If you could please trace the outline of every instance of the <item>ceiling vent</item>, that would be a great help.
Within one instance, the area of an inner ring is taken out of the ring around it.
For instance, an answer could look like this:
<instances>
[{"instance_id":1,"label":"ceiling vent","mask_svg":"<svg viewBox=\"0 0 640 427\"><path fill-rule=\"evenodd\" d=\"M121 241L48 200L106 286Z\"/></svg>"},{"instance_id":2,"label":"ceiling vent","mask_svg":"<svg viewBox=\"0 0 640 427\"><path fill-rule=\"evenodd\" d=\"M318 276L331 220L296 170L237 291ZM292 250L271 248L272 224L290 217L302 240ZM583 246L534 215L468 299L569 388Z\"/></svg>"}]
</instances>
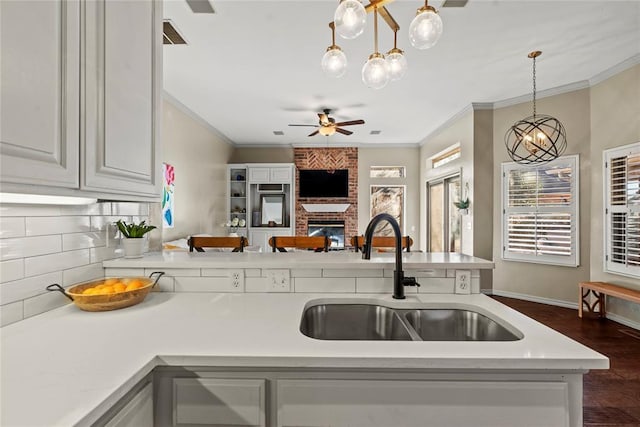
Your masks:
<instances>
[{"instance_id":1,"label":"ceiling vent","mask_svg":"<svg viewBox=\"0 0 640 427\"><path fill-rule=\"evenodd\" d=\"M441 7L463 7L467 4L468 0L445 0Z\"/></svg>"},{"instance_id":2,"label":"ceiling vent","mask_svg":"<svg viewBox=\"0 0 640 427\"><path fill-rule=\"evenodd\" d=\"M170 20L163 20L163 44L168 45L166 44L173 45L186 45L187 43L180 33L174 25Z\"/></svg>"},{"instance_id":3,"label":"ceiling vent","mask_svg":"<svg viewBox=\"0 0 640 427\"><path fill-rule=\"evenodd\" d=\"M372 130L371 132L370 130L370 135L378 135L382 132L379 130Z\"/></svg>"},{"instance_id":4,"label":"ceiling vent","mask_svg":"<svg viewBox=\"0 0 640 427\"><path fill-rule=\"evenodd\" d=\"M273 131L273 134L279 136L283 136L284 134L284 132L282 131Z\"/></svg>"},{"instance_id":5,"label":"ceiling vent","mask_svg":"<svg viewBox=\"0 0 640 427\"><path fill-rule=\"evenodd\" d=\"M187 4L191 9L193 13L215 14L215 12L209 0L186 0Z\"/></svg>"}]
</instances>

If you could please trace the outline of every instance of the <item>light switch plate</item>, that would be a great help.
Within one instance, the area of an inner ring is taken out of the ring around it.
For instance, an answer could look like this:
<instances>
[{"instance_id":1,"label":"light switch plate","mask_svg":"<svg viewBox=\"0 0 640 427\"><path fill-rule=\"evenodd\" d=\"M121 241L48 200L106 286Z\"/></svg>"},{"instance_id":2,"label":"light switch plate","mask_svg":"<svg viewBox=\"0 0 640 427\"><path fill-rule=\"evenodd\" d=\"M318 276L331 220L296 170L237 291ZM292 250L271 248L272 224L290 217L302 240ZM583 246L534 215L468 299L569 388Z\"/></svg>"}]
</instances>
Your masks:
<instances>
[{"instance_id":1,"label":"light switch plate","mask_svg":"<svg viewBox=\"0 0 640 427\"><path fill-rule=\"evenodd\" d=\"M455 270L455 294L471 294L471 270Z\"/></svg>"},{"instance_id":2,"label":"light switch plate","mask_svg":"<svg viewBox=\"0 0 640 427\"><path fill-rule=\"evenodd\" d=\"M267 279L267 292L290 292L290 275L288 269L265 269L264 272Z\"/></svg>"}]
</instances>

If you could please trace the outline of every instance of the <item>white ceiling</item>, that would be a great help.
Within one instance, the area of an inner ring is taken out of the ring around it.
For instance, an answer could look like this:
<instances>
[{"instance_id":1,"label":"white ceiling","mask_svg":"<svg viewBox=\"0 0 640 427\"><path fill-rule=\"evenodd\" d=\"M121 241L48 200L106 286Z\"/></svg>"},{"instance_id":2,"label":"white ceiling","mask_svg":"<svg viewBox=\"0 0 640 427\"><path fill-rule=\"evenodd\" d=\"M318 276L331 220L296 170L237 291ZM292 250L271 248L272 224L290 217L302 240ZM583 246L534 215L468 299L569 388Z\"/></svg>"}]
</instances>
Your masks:
<instances>
[{"instance_id":1,"label":"white ceiling","mask_svg":"<svg viewBox=\"0 0 640 427\"><path fill-rule=\"evenodd\" d=\"M358 144L417 144L444 122L473 102L494 102L531 93L531 60L526 57L531 50L543 50L543 55L537 60L537 85L539 91L588 79L640 53L640 1L536 1L470 0L465 8L440 8L441 0L429 3L439 9L444 25L443 36L435 47L423 51L414 49L408 42L407 28L421 0L399 0L386 7L400 24L399 47L405 50L410 68L403 79L377 91L366 88L361 81L361 68L373 48L373 18L369 13L366 31L356 40L336 40L348 57L349 69L341 79L330 79L321 72L320 60L331 40L329 27L337 2L333 0L311 1L272 1L212 0L216 14L193 14L184 0L164 0L164 17L171 19L190 44L186 46L164 46L164 90L238 145ZM317 110L332 108L338 121L363 118L367 124L348 128L354 132L352 136L306 137L314 128L288 127L289 123L317 124ZM380 51L385 52L392 48L392 31L380 21ZM285 136L274 136L273 130L284 130ZM381 130L381 135L369 135L371 130Z\"/></svg>"}]
</instances>

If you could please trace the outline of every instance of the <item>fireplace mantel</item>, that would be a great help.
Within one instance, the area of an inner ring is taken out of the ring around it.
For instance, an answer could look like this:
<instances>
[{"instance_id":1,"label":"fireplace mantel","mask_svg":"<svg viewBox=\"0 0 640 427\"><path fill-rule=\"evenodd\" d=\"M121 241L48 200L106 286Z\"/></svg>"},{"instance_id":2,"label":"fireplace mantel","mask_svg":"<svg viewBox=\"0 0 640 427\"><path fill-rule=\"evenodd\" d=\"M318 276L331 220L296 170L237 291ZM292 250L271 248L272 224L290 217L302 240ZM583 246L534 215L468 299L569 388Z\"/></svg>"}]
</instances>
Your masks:
<instances>
[{"instance_id":1,"label":"fireplace mantel","mask_svg":"<svg viewBox=\"0 0 640 427\"><path fill-rule=\"evenodd\" d=\"M302 207L308 212L312 213L325 212L344 212L348 209L351 204L350 203L338 204L322 203L312 204L302 203Z\"/></svg>"}]
</instances>

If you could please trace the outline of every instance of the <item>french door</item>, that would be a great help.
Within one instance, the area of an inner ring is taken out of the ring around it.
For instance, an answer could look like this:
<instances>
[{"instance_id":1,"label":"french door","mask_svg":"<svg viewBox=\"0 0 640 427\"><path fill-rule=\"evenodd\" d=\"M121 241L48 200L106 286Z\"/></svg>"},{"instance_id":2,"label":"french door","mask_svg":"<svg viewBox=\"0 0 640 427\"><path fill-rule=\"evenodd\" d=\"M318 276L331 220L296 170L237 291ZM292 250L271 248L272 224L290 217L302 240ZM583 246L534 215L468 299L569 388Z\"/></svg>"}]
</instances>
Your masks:
<instances>
[{"instance_id":1,"label":"french door","mask_svg":"<svg viewBox=\"0 0 640 427\"><path fill-rule=\"evenodd\" d=\"M453 203L461 199L461 195L460 174L455 175L442 178L427 182L427 220L428 228L427 232L428 242L428 250L431 252L461 252L461 214Z\"/></svg>"}]
</instances>

